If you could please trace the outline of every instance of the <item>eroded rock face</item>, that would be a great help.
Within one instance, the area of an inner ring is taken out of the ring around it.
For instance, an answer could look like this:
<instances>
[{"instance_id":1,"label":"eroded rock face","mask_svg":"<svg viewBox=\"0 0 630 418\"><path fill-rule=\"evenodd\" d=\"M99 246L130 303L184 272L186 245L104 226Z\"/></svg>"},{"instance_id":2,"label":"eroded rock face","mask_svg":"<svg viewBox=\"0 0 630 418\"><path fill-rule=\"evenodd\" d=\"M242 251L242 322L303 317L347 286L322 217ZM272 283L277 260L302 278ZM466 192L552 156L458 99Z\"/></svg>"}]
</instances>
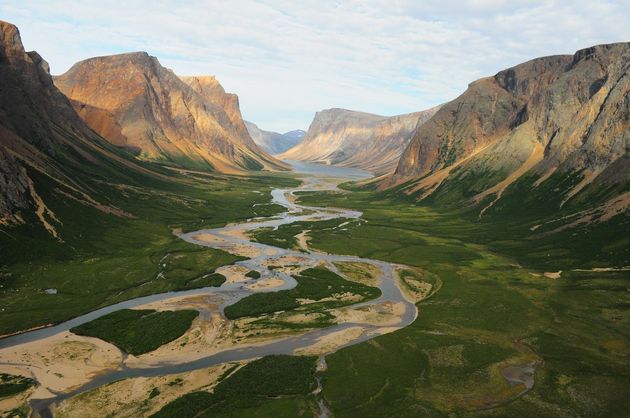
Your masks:
<instances>
[{"instance_id":1,"label":"eroded rock face","mask_svg":"<svg viewBox=\"0 0 630 418\"><path fill-rule=\"evenodd\" d=\"M79 135L91 132L78 118L64 96L54 88L48 72L48 65L36 52L25 52L18 28L7 22L0 21L0 223L14 223L23 221L20 211L33 206L33 201L29 186L31 180L26 170L28 166L44 171L48 165L48 158L56 156L58 147L64 140L50 127L54 125L63 128L75 130Z\"/></svg>"},{"instance_id":2,"label":"eroded rock face","mask_svg":"<svg viewBox=\"0 0 630 418\"><path fill-rule=\"evenodd\" d=\"M628 156L630 148L630 42L597 46L579 51L574 55L539 58L500 72L494 76L474 81L460 97L445 105L426 123L418 128L401 158L394 175L380 184L382 188L425 177L407 188L407 192L426 197L440 190L445 194L448 184L468 176L492 177L493 173L499 173L491 183L471 183L471 188L479 192L471 201L478 202L491 195L498 199L504 190L524 175L537 177L536 188L555 175L576 173L581 180L556 191L563 196L560 206L583 190L617 161ZM630 167L617 168L614 179L607 173L608 184L630 182Z\"/></svg>"},{"instance_id":3,"label":"eroded rock face","mask_svg":"<svg viewBox=\"0 0 630 418\"><path fill-rule=\"evenodd\" d=\"M438 108L433 108L425 111L391 117L387 117L341 109L329 109L317 113L303 141L295 147L280 155L278 158L298 160L354 167L381 173L391 171L396 165L401 154L409 142L417 126L423 123L433 115Z\"/></svg>"},{"instance_id":4,"label":"eroded rock face","mask_svg":"<svg viewBox=\"0 0 630 418\"><path fill-rule=\"evenodd\" d=\"M226 93L224 89L214 76L193 76L191 77L179 77L188 85L210 103L215 106L209 110L214 118L215 117L221 126L227 127L235 132L241 143L249 147L254 147L254 143L246 128L245 123L241 115L238 96L235 94Z\"/></svg>"},{"instance_id":5,"label":"eroded rock face","mask_svg":"<svg viewBox=\"0 0 630 418\"><path fill-rule=\"evenodd\" d=\"M14 223L20 221L19 210L27 207L29 203L27 175L23 167L16 162L15 158L0 147L0 224Z\"/></svg>"},{"instance_id":6,"label":"eroded rock face","mask_svg":"<svg viewBox=\"0 0 630 418\"><path fill-rule=\"evenodd\" d=\"M55 83L72 101L75 108L88 125L112 143L134 151L141 158L187 168L216 170L222 172L238 172L251 169L282 169L283 165L259 150L248 135L241 117L237 97L226 93L214 77L189 77L181 79L171 71L161 66L158 60L144 52L136 52L111 56L92 58L75 64L69 71L55 79Z\"/></svg>"}]
</instances>

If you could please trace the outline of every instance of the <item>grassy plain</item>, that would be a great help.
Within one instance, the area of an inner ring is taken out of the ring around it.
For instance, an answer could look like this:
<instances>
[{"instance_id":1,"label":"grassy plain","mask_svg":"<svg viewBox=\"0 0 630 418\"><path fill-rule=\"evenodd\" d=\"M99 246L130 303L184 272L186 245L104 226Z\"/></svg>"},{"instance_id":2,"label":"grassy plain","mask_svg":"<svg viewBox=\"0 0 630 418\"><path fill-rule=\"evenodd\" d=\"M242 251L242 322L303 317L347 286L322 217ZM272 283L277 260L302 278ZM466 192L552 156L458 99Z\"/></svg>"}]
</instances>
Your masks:
<instances>
[{"instance_id":1,"label":"grassy plain","mask_svg":"<svg viewBox=\"0 0 630 418\"><path fill-rule=\"evenodd\" d=\"M170 173L171 181L102 185L99 196L106 202L123 210L129 217L118 217L66 199L52 188L39 192L63 225L57 225L63 243L54 239L35 221L20 226L0 229L0 335L66 320L94 309L138 296L174 290L219 285L222 277L211 275L217 267L235 262L240 258L218 250L204 248L183 242L172 233L176 229L187 231L217 226L280 212L282 208L270 203L269 191L273 186L298 184L296 180L280 175L260 175L245 177L199 174L182 175ZM46 293L47 288L56 290L55 294Z\"/></svg>"},{"instance_id":2,"label":"grassy plain","mask_svg":"<svg viewBox=\"0 0 630 418\"><path fill-rule=\"evenodd\" d=\"M581 416L622 417L630 410L630 296L630 275L626 272L584 272L571 269L611 262L601 250L584 257L584 248L573 255L572 248L578 244L566 237L547 236L534 241L509 230L507 220L489 224L373 193L357 190L342 194L310 194L301 197L303 203L360 209L364 211L365 223L311 233L311 246L333 253L347 253L419 267L443 282L440 290L429 299L419 304L419 318L409 327L339 351L327 357L328 369L323 378L324 396L336 417L443 416L454 414L464 416ZM528 365L536 366L535 387L523 395L525 384L507 380L503 375L510 369L525 370ZM565 270L559 279L544 277L543 272Z\"/></svg>"},{"instance_id":3,"label":"grassy plain","mask_svg":"<svg viewBox=\"0 0 630 418\"><path fill-rule=\"evenodd\" d=\"M252 240L258 242L282 248L299 250L298 240L294 236L305 230L318 231L324 231L336 228L341 224L348 222L348 219L342 218L316 222L309 221L307 222L298 222L282 225L275 229L262 229L255 231L252 235Z\"/></svg>"},{"instance_id":4,"label":"grassy plain","mask_svg":"<svg viewBox=\"0 0 630 418\"><path fill-rule=\"evenodd\" d=\"M346 280L340 276L324 268L317 267L304 270L295 278L298 283L295 288L276 292L252 294L225 308L224 312L227 318L230 319L298 309L302 312L309 313L324 311L329 309L376 298L380 295L380 290L377 288ZM350 300L346 297L354 297Z\"/></svg>"},{"instance_id":5,"label":"grassy plain","mask_svg":"<svg viewBox=\"0 0 630 418\"><path fill-rule=\"evenodd\" d=\"M95 337L111 343L127 353L137 356L154 350L176 339L185 333L190 327L193 320L199 315L198 311L191 310L163 311L126 309L117 311L71 329L74 334Z\"/></svg>"},{"instance_id":6,"label":"grassy plain","mask_svg":"<svg viewBox=\"0 0 630 418\"><path fill-rule=\"evenodd\" d=\"M315 388L315 357L269 356L247 364L219 383L212 393L204 392L194 392L183 396L170 403L151 417L156 418L213 417L311 417L318 406L310 394Z\"/></svg>"}]
</instances>

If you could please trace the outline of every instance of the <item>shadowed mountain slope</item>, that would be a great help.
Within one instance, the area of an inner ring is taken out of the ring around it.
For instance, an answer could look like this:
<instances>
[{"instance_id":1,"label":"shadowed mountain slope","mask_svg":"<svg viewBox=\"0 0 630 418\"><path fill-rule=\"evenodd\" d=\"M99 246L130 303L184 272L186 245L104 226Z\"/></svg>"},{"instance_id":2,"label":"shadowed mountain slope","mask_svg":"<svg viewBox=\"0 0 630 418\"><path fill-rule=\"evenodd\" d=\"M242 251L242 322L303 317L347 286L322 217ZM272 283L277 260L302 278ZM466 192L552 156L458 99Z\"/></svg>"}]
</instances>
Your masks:
<instances>
[{"instance_id":1,"label":"shadowed mountain slope","mask_svg":"<svg viewBox=\"0 0 630 418\"><path fill-rule=\"evenodd\" d=\"M130 215L110 204L100 191L109 182L124 182L132 184L139 181L157 181L162 175L152 169L132 161L132 156L114 147L91 130L76 113L68 100L53 84L47 63L35 52L25 52L18 29L12 24L0 21L0 221L1 225L36 223L43 225L50 234L59 238L58 228L63 223L49 207L43 193L52 194L69 205L78 204L89 206L102 212L123 216Z\"/></svg>"}]
</instances>

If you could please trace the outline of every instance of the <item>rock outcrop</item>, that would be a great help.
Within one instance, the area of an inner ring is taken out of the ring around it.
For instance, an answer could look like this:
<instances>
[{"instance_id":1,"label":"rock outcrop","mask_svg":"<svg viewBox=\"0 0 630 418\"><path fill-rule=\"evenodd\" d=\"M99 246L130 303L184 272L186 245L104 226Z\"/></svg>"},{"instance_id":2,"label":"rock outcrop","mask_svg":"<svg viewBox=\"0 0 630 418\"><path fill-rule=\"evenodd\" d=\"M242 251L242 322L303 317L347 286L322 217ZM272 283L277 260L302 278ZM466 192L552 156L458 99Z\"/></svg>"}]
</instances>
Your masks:
<instances>
[{"instance_id":1,"label":"rock outcrop","mask_svg":"<svg viewBox=\"0 0 630 418\"><path fill-rule=\"evenodd\" d=\"M629 154L630 150L630 42L597 46L579 51L573 55L538 58L473 82L461 96L445 105L426 123L418 128L399 162L394 174L380 183L381 189L404 184L403 191L418 197L457 204L478 204L481 216L496 208L505 192L520 182L528 182L519 191L527 190L529 194L554 192L547 196L548 205L557 209L583 195L599 194L599 198L612 199L616 194L586 192L591 185L600 190L622 190L630 180Z\"/></svg>"},{"instance_id":2,"label":"rock outcrop","mask_svg":"<svg viewBox=\"0 0 630 418\"><path fill-rule=\"evenodd\" d=\"M262 149L272 155L280 154L295 146L301 142L307 132L300 130L295 130L283 134L271 131L262 130L255 124L251 122L245 121L245 124L250 135L256 144Z\"/></svg>"},{"instance_id":3,"label":"rock outcrop","mask_svg":"<svg viewBox=\"0 0 630 418\"><path fill-rule=\"evenodd\" d=\"M377 173L385 173L395 168L401 154L408 144L417 127L425 122L436 112L437 108L433 108L425 111L391 117L387 117L342 109L329 109L317 113L307 132L303 141L293 148L279 155L279 159L298 160L352 167L360 168Z\"/></svg>"},{"instance_id":4,"label":"rock outcrop","mask_svg":"<svg viewBox=\"0 0 630 418\"><path fill-rule=\"evenodd\" d=\"M64 74L55 78L56 86L72 100L73 106L88 125L113 144L132 150L140 158L178 167L233 173L248 170L268 170L285 169L284 165L259 149L248 134L241 117L237 97L226 93L214 77L179 77L161 65L157 59L143 52L92 58L79 62Z\"/></svg>"}]
</instances>

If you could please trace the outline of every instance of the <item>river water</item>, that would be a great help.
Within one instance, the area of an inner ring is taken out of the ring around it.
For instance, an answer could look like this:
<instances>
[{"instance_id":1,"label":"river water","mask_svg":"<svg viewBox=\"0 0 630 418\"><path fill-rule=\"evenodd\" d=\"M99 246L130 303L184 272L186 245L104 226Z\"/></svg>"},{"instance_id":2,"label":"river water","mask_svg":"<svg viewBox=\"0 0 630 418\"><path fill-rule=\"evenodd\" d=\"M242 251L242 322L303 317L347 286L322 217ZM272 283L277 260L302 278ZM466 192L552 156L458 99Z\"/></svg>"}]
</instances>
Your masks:
<instances>
[{"instance_id":1,"label":"river water","mask_svg":"<svg viewBox=\"0 0 630 418\"><path fill-rule=\"evenodd\" d=\"M335 190L340 182L368 178L370 174L361 170L295 162L290 162L303 180L302 185L296 188L272 190L272 202L287 208L281 215L261 219L257 218L244 223L228 225L221 228L207 229L180 234L180 238L190 243L235 252L236 247L253 249L259 255L237 263L249 269L259 271L262 275L260 279L251 279L251 282L271 277L280 277L284 284L269 290L274 291L292 288L298 283L286 273L268 269L265 264L283 257L292 256L308 259L310 263L323 263L331 270L338 272L333 263L341 261L370 263L382 272L378 285L382 293L380 298L354 305L356 307L381 304L386 301L404 304L405 309L398 324L385 326L346 322L322 329L318 329L296 336L274 340L262 345L243 347L235 347L191 361L179 363L159 363L150 367L128 367L123 363L118 369L98 375L82 386L70 392L57 394L52 398L30 400L31 406L43 416L50 416L49 405L118 380L137 377L149 377L186 372L231 361L245 360L275 354L293 354L295 350L306 348L316 343L320 338L342 330L360 325L364 330L361 336L346 344L351 345L373 338L381 333L380 329L389 331L409 325L417 316L416 306L405 298L399 287L395 269L401 266L381 261L340 254L329 254L312 250L307 253L301 251L289 250L251 241L245 237L247 233L260 228L277 228L282 225L303 221L313 221L343 218L350 220L360 220L361 212L338 208L325 208L296 204L293 198L297 192ZM221 309L254 292L242 283L225 284L218 288L214 287L152 295L133 299L103 308L51 327L30 331L0 340L0 349L12 347L49 337L117 310L132 308L152 302L190 295L222 295ZM200 240L200 236L213 238Z\"/></svg>"}]
</instances>

